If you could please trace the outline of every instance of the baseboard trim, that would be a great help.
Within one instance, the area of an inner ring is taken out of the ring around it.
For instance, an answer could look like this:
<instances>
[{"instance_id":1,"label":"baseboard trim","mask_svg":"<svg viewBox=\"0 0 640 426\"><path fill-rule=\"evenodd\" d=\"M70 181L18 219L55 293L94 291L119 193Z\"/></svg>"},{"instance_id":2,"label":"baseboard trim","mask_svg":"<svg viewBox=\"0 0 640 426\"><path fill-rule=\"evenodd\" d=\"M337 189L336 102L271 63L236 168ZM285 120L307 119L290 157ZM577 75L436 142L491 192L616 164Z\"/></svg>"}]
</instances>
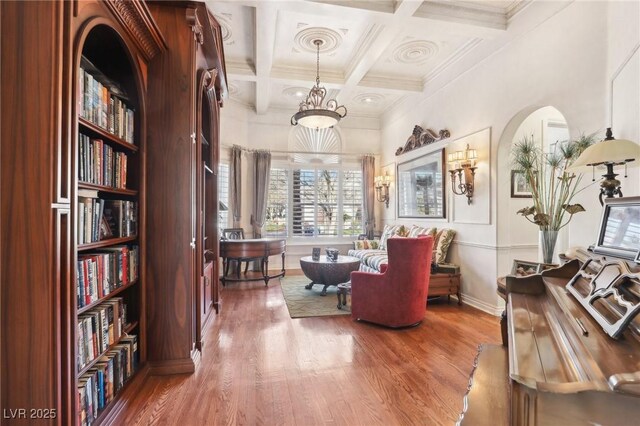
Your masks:
<instances>
[{"instance_id":1,"label":"baseboard trim","mask_svg":"<svg viewBox=\"0 0 640 426\"><path fill-rule=\"evenodd\" d=\"M504 307L493 305L486 302L463 293L461 296L463 303L487 313L488 313L499 318L504 310Z\"/></svg>"},{"instance_id":2,"label":"baseboard trim","mask_svg":"<svg viewBox=\"0 0 640 426\"><path fill-rule=\"evenodd\" d=\"M149 361L149 375L161 375L184 374L190 374L195 372L195 364L193 358L180 359L159 361Z\"/></svg>"}]
</instances>

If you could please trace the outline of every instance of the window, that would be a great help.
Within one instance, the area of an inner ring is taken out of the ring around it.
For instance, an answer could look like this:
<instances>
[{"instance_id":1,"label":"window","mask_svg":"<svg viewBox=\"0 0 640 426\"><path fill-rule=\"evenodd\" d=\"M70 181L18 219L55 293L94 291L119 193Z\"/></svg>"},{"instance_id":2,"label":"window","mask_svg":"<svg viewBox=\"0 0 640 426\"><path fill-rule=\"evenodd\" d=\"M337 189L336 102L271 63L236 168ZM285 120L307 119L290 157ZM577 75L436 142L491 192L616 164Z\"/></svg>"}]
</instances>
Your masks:
<instances>
[{"instance_id":1,"label":"window","mask_svg":"<svg viewBox=\"0 0 640 426\"><path fill-rule=\"evenodd\" d=\"M265 227L267 236L298 237L332 236L337 237L356 236L363 232L362 207L362 173L358 170L299 168L271 168L266 223Z\"/></svg>"},{"instance_id":2,"label":"window","mask_svg":"<svg viewBox=\"0 0 640 426\"><path fill-rule=\"evenodd\" d=\"M357 236L363 232L363 223L362 212L363 196L362 175L362 171L344 171L342 180L343 196L343 236Z\"/></svg>"},{"instance_id":3,"label":"window","mask_svg":"<svg viewBox=\"0 0 640 426\"><path fill-rule=\"evenodd\" d=\"M229 164L219 163L218 180L218 192L219 202L223 204L228 209L230 208L229 199ZM229 210L224 211L219 207L219 223L218 225L220 230L224 229L229 227Z\"/></svg>"},{"instance_id":4,"label":"window","mask_svg":"<svg viewBox=\"0 0 640 426\"><path fill-rule=\"evenodd\" d=\"M288 170L275 168L270 170L270 179L268 193L267 208L265 226L265 231L267 236L276 237L287 237L288 183Z\"/></svg>"}]
</instances>

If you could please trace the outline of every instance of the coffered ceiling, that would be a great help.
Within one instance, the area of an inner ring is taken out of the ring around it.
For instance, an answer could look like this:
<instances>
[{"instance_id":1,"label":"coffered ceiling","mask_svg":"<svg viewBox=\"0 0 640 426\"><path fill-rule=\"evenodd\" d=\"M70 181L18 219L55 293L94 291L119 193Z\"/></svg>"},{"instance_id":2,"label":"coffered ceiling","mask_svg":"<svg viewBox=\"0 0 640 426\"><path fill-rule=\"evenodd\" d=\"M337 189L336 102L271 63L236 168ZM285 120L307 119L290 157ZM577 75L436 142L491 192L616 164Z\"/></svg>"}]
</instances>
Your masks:
<instances>
[{"instance_id":1,"label":"coffered ceiling","mask_svg":"<svg viewBox=\"0 0 640 426\"><path fill-rule=\"evenodd\" d=\"M269 0L239 1L206 1L222 27L230 98L253 108L259 115L275 109L295 112L300 101L306 97L315 80L316 72L316 51L313 41L319 39L323 41L320 51L320 80L329 92L328 98L336 97L348 110L350 115L378 117L409 97L421 94L426 84L466 57L484 43L505 35L514 16L524 12L532 0L485 0L469 1L447 0L389 0L351 1L327 0L305 1L299 0L283 1Z\"/></svg>"}]
</instances>

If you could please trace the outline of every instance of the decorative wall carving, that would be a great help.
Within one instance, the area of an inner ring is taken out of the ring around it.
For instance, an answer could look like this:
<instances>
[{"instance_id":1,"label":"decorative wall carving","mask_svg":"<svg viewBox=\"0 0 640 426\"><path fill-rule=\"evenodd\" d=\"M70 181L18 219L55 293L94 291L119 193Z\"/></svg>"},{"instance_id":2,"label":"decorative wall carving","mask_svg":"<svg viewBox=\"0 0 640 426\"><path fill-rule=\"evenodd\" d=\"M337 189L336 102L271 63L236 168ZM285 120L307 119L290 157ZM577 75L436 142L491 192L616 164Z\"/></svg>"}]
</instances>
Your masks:
<instances>
[{"instance_id":1,"label":"decorative wall carving","mask_svg":"<svg viewBox=\"0 0 640 426\"><path fill-rule=\"evenodd\" d=\"M154 56L166 49L166 43L161 33L157 27L146 5L142 2L135 2L120 0L106 0L106 5L124 28L133 41L143 54L147 61L151 60Z\"/></svg>"},{"instance_id":2,"label":"decorative wall carving","mask_svg":"<svg viewBox=\"0 0 640 426\"><path fill-rule=\"evenodd\" d=\"M407 140L404 146L397 148L395 155L397 156L421 147L450 137L451 136L449 131L445 129L441 130L437 133L429 129L424 129L418 125L416 125L413 130L412 135Z\"/></svg>"},{"instance_id":3,"label":"decorative wall carving","mask_svg":"<svg viewBox=\"0 0 640 426\"><path fill-rule=\"evenodd\" d=\"M197 9L191 8L187 8L186 11L187 22L191 27L195 39L200 45L204 44L204 39L203 28L197 15Z\"/></svg>"}]
</instances>

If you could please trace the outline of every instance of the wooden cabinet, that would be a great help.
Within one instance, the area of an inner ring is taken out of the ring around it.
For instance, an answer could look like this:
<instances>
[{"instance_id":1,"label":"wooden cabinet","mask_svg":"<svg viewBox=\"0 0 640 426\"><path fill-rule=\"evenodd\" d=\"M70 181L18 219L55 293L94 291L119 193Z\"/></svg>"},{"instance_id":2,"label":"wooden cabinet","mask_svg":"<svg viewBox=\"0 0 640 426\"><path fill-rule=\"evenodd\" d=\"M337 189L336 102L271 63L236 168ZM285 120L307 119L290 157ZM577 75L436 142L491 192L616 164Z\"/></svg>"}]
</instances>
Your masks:
<instances>
[{"instance_id":1,"label":"wooden cabinet","mask_svg":"<svg viewBox=\"0 0 640 426\"><path fill-rule=\"evenodd\" d=\"M195 369L193 359L202 346L202 326L204 322L204 302L214 285L202 286L206 257L211 261L218 258L217 212L217 180L219 140L219 110L222 92L226 87L220 28L202 2L150 2L149 8L162 33L168 49L166 53L154 59L149 66L149 137L154 147L147 155L148 199L147 244L158 249L149 251L146 264L147 278L154 285L147 290L148 334L148 355L151 371L158 374L191 372ZM213 262L213 276L217 276L217 262Z\"/></svg>"},{"instance_id":2,"label":"wooden cabinet","mask_svg":"<svg viewBox=\"0 0 640 426\"><path fill-rule=\"evenodd\" d=\"M105 1L0 2L2 63L0 164L1 182L0 265L2 288L0 406L5 409L44 409L54 424L76 424L84 420L78 395L84 376L103 369L102 362L128 338L125 333L137 336L137 368L114 399L96 408L98 421L106 421L122 407L123 394L132 393L146 372L147 349L145 291L148 285L144 271L124 268L143 264L148 247L145 242L147 125L147 69L150 59L164 51L163 39L143 1ZM116 326L117 319L124 319L113 335L97 336L90 356L79 342L86 331L79 326L89 315ZM128 230L101 228L104 202L129 202L132 221L127 222ZM128 106L121 108L123 123L131 125L127 134L115 132L110 119L112 95ZM91 283L83 272L90 257L96 259ZM93 86L88 86L81 68L87 69L90 61ZM123 158L127 156L127 170L115 167ZM91 206L95 219L90 221L84 206ZM97 258L115 260L108 267ZM120 250L138 254L119 257ZM90 103L93 116L84 114ZM97 173L89 180L85 172ZM91 154L84 150L91 145Z\"/></svg>"},{"instance_id":3,"label":"wooden cabinet","mask_svg":"<svg viewBox=\"0 0 640 426\"><path fill-rule=\"evenodd\" d=\"M458 299L458 304L461 304L460 289L460 274L436 273L432 275L431 273L428 293L428 297L445 296L456 295Z\"/></svg>"}]
</instances>

